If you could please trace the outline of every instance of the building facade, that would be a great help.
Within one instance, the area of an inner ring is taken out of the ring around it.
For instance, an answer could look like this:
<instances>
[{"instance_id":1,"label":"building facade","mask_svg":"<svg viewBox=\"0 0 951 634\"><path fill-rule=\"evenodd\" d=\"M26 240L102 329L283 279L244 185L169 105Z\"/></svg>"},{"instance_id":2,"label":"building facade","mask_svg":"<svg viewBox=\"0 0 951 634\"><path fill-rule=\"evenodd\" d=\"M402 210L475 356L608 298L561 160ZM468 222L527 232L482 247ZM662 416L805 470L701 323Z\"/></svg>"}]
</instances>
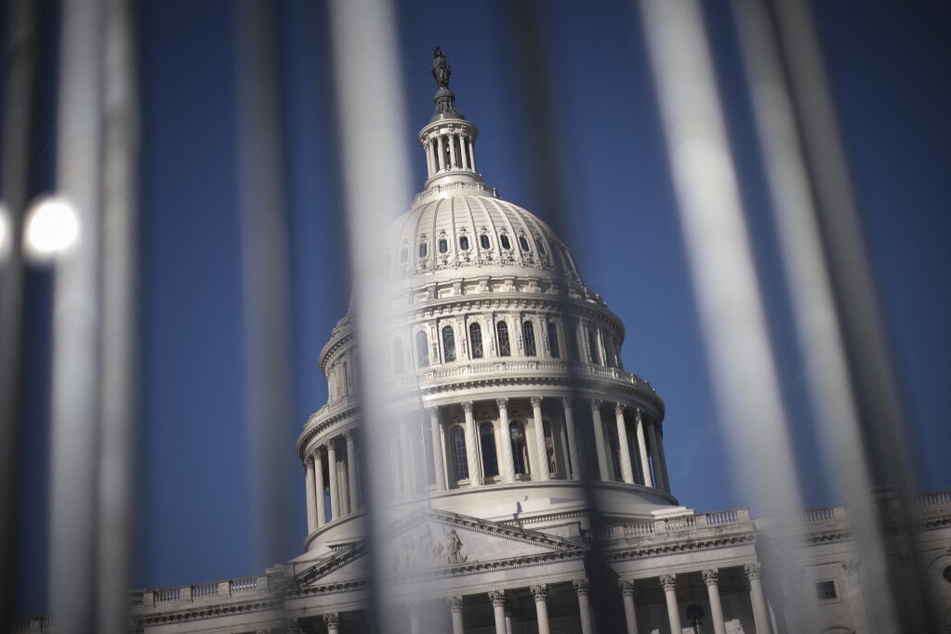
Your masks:
<instances>
[{"instance_id":1,"label":"building facade","mask_svg":"<svg viewBox=\"0 0 951 634\"><path fill-rule=\"evenodd\" d=\"M132 612L136 630L153 634L189 632L364 632L369 626L366 608L376 596L369 579L387 586L384 631L518 634L576 632L681 633L875 632L863 596L863 568L854 550L845 508L814 509L785 519L796 528L780 554L769 539L771 520L752 520L744 509L698 514L679 504L670 487L664 448L664 403L647 382L622 367L623 323L584 282L566 246L553 231L533 214L502 199L481 177L476 160L477 128L456 109L447 64L438 49L433 68L436 111L419 135L429 176L409 211L394 222L388 235L388 271L395 309L385 361L389 372L390 454L376 467L387 473L388 490L382 493L388 543L371 557L367 540L366 503L354 321L350 312L337 324L319 358L329 389L328 402L308 419L296 444L304 475L308 528L303 555L254 577L135 593ZM951 494L914 498L921 537L919 556L946 611L951 610Z\"/></svg>"}]
</instances>

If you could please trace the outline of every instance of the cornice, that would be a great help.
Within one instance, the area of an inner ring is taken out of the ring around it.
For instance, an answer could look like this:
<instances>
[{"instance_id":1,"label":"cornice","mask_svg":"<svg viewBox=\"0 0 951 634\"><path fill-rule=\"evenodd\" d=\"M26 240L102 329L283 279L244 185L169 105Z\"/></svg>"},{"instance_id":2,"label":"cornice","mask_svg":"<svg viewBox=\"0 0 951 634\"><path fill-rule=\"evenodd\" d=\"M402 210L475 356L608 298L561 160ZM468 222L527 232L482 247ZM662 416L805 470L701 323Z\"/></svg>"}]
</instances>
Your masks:
<instances>
[{"instance_id":1,"label":"cornice","mask_svg":"<svg viewBox=\"0 0 951 634\"><path fill-rule=\"evenodd\" d=\"M332 427L338 422L357 417L359 413L358 399L354 398L349 398L339 411L333 411L333 407L327 410L333 414L327 413L327 418L317 423L323 411L323 408L309 417L304 429L298 439L296 444L297 452L301 460L305 460L304 450L311 440L322 432ZM313 421L314 425L310 426Z\"/></svg>"},{"instance_id":2,"label":"cornice","mask_svg":"<svg viewBox=\"0 0 951 634\"><path fill-rule=\"evenodd\" d=\"M244 614L277 610L282 608L283 601L275 598L267 598L251 601L237 602L229 604L217 604L177 611L165 611L155 614L138 617L133 617L133 624L138 627L144 627L182 623L191 621L214 618L239 614Z\"/></svg>"},{"instance_id":3,"label":"cornice","mask_svg":"<svg viewBox=\"0 0 951 634\"><path fill-rule=\"evenodd\" d=\"M606 562L616 562L631 561L656 557L723 549L732 547L756 545L757 532L751 532L747 534L715 537L705 539L683 540L641 547L627 547L620 551L606 552L602 555Z\"/></svg>"}]
</instances>

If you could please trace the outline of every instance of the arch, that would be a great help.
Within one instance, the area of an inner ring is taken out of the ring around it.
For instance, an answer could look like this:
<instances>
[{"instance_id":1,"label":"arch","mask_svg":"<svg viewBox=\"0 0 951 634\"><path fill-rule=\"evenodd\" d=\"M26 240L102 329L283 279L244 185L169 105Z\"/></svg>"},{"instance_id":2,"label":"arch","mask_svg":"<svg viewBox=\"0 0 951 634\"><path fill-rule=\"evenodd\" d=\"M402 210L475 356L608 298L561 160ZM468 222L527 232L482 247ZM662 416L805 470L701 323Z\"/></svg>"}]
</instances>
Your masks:
<instances>
[{"instance_id":1,"label":"arch","mask_svg":"<svg viewBox=\"0 0 951 634\"><path fill-rule=\"evenodd\" d=\"M498 459L495 436L495 426L490 422L484 422L479 425L480 446L482 457L483 475L486 477L497 477L499 474Z\"/></svg>"},{"instance_id":2,"label":"arch","mask_svg":"<svg viewBox=\"0 0 951 634\"><path fill-rule=\"evenodd\" d=\"M468 463L466 449L465 431L461 425L456 425L451 428L450 434L452 465L455 476L457 482L463 480L469 479Z\"/></svg>"},{"instance_id":3,"label":"arch","mask_svg":"<svg viewBox=\"0 0 951 634\"><path fill-rule=\"evenodd\" d=\"M496 325L498 344L498 352L500 357L506 357L511 356L511 347L507 323L504 321L499 321Z\"/></svg>"},{"instance_id":4,"label":"arch","mask_svg":"<svg viewBox=\"0 0 951 634\"><path fill-rule=\"evenodd\" d=\"M529 320L525 320L523 323L523 338L526 356L537 356L537 350L533 323Z\"/></svg>"},{"instance_id":5,"label":"arch","mask_svg":"<svg viewBox=\"0 0 951 634\"><path fill-rule=\"evenodd\" d=\"M443 356L445 362L451 362L456 360L456 349L455 345L454 332L452 326L447 325L442 328Z\"/></svg>"},{"instance_id":6,"label":"arch","mask_svg":"<svg viewBox=\"0 0 951 634\"><path fill-rule=\"evenodd\" d=\"M430 364L428 338L426 332L421 330L416 333L416 339L417 367L422 368L428 367Z\"/></svg>"},{"instance_id":7,"label":"arch","mask_svg":"<svg viewBox=\"0 0 951 634\"><path fill-rule=\"evenodd\" d=\"M530 465L525 432L525 425L520 421L512 421L510 424L510 439L512 450L514 465L514 470L517 475L524 475L528 474Z\"/></svg>"},{"instance_id":8,"label":"arch","mask_svg":"<svg viewBox=\"0 0 951 634\"><path fill-rule=\"evenodd\" d=\"M479 323L474 322L469 325L469 334L471 354L471 358L476 359L484 357L484 351L481 327Z\"/></svg>"}]
</instances>

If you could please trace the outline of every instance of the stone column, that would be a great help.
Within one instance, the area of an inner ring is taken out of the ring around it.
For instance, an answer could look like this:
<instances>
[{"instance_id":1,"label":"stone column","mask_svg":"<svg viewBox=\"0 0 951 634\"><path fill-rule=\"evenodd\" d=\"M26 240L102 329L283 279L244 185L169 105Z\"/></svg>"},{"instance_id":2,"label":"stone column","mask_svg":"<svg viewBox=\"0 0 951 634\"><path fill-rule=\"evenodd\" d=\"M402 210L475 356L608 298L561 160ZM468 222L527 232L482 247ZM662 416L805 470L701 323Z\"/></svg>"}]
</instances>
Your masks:
<instances>
[{"instance_id":1,"label":"stone column","mask_svg":"<svg viewBox=\"0 0 951 634\"><path fill-rule=\"evenodd\" d=\"M464 135L461 132L458 136L459 141L460 153L460 163L462 169L469 169L468 158L467 141Z\"/></svg>"},{"instance_id":2,"label":"stone column","mask_svg":"<svg viewBox=\"0 0 951 634\"><path fill-rule=\"evenodd\" d=\"M350 512L355 513L358 509L360 505L360 499L357 483L357 475L356 452L354 434L354 430L349 430L344 433L346 439L347 455L348 490L350 501Z\"/></svg>"},{"instance_id":3,"label":"stone column","mask_svg":"<svg viewBox=\"0 0 951 634\"><path fill-rule=\"evenodd\" d=\"M330 495L331 515L330 521L334 521L340 518L340 507L339 492L337 480L337 465L335 443L337 442L333 438L328 441L327 447L328 455L328 466Z\"/></svg>"},{"instance_id":4,"label":"stone column","mask_svg":"<svg viewBox=\"0 0 951 634\"><path fill-rule=\"evenodd\" d=\"M618 437L622 476L624 482L633 484L635 481L633 473L632 462L626 427L626 423L624 417L624 406L618 402L615 406L617 433Z\"/></svg>"},{"instance_id":5,"label":"stone column","mask_svg":"<svg viewBox=\"0 0 951 634\"><path fill-rule=\"evenodd\" d=\"M646 433L653 461L655 480L655 486L666 492L670 493L670 487L665 470L662 466L659 450L659 441L656 424L650 420L646 425L647 426Z\"/></svg>"},{"instance_id":6,"label":"stone column","mask_svg":"<svg viewBox=\"0 0 951 634\"><path fill-rule=\"evenodd\" d=\"M856 631L860 632L872 630L864 592L863 591L859 572L860 562L850 559L841 563L846 578L847 594L849 600L853 607L852 612L854 619L854 626Z\"/></svg>"},{"instance_id":7,"label":"stone column","mask_svg":"<svg viewBox=\"0 0 951 634\"><path fill-rule=\"evenodd\" d=\"M598 462L600 479L603 481L610 481L612 480L608 463L604 439L603 426L600 409L602 402L599 400L592 400L591 402L594 433Z\"/></svg>"},{"instance_id":8,"label":"stone column","mask_svg":"<svg viewBox=\"0 0 951 634\"><path fill-rule=\"evenodd\" d=\"M438 491L442 491L446 490L446 481L443 454L442 438L440 432L439 407L432 407L428 409L430 416L430 428L432 440L433 458L436 487Z\"/></svg>"},{"instance_id":9,"label":"stone column","mask_svg":"<svg viewBox=\"0 0 951 634\"><path fill-rule=\"evenodd\" d=\"M662 575L660 578L661 585L665 593L670 629L672 633L678 634L682 631L682 627L676 595L676 575Z\"/></svg>"},{"instance_id":10,"label":"stone column","mask_svg":"<svg viewBox=\"0 0 951 634\"><path fill-rule=\"evenodd\" d=\"M417 490L410 436L411 435L407 425L400 421L399 428L400 456L400 463L402 466L404 485L404 497L410 497L415 494Z\"/></svg>"},{"instance_id":11,"label":"stone column","mask_svg":"<svg viewBox=\"0 0 951 634\"><path fill-rule=\"evenodd\" d=\"M750 594L754 618L754 623L756 634L770 634L770 624L767 607L760 580L761 574L761 565L758 561L744 566L744 571L749 581L750 587Z\"/></svg>"},{"instance_id":12,"label":"stone column","mask_svg":"<svg viewBox=\"0 0 951 634\"><path fill-rule=\"evenodd\" d=\"M317 520L317 529L326 524L325 487L323 473L323 457L319 446L314 454L315 482L315 493Z\"/></svg>"},{"instance_id":13,"label":"stone column","mask_svg":"<svg viewBox=\"0 0 951 634\"><path fill-rule=\"evenodd\" d=\"M468 148L469 155L470 161L470 169L473 171L477 171L475 159L474 148L474 139L469 141Z\"/></svg>"},{"instance_id":14,"label":"stone column","mask_svg":"<svg viewBox=\"0 0 951 634\"><path fill-rule=\"evenodd\" d=\"M660 464L659 468L662 478L666 485L666 491L670 493L671 489L665 453L661 431L660 423L656 421L653 424L655 435L657 442L657 456L659 459Z\"/></svg>"},{"instance_id":15,"label":"stone column","mask_svg":"<svg viewBox=\"0 0 951 634\"><path fill-rule=\"evenodd\" d=\"M454 596L446 599L451 611L452 629L453 634L464 634L463 615L463 596Z\"/></svg>"},{"instance_id":16,"label":"stone column","mask_svg":"<svg viewBox=\"0 0 951 634\"><path fill-rule=\"evenodd\" d=\"M579 605L579 612L582 634L593 634L594 630L591 609L589 599L589 580L585 578L573 580L572 584L577 594Z\"/></svg>"},{"instance_id":17,"label":"stone column","mask_svg":"<svg viewBox=\"0 0 951 634\"><path fill-rule=\"evenodd\" d=\"M726 632L724 619L720 595L718 587L718 569L702 570L702 576L703 580L706 585L711 609L711 616L714 626L714 634L725 634Z\"/></svg>"},{"instance_id":18,"label":"stone column","mask_svg":"<svg viewBox=\"0 0 951 634\"><path fill-rule=\"evenodd\" d=\"M547 599L548 589L547 584L531 585L530 590L534 598L535 602L537 618L537 624L538 634L550 634L550 629L548 620L547 605Z\"/></svg>"},{"instance_id":19,"label":"stone column","mask_svg":"<svg viewBox=\"0 0 951 634\"><path fill-rule=\"evenodd\" d=\"M564 414L565 422L568 438L568 442L571 477L572 480L580 480L582 476L578 450L578 438L573 417L572 402L570 398L564 397L562 401L564 409Z\"/></svg>"},{"instance_id":20,"label":"stone column","mask_svg":"<svg viewBox=\"0 0 951 634\"><path fill-rule=\"evenodd\" d=\"M347 472L348 464L344 459L340 459L337 464L337 480L339 488L339 497L340 517L348 516L352 511L350 505L349 488L347 476Z\"/></svg>"},{"instance_id":21,"label":"stone column","mask_svg":"<svg viewBox=\"0 0 951 634\"><path fill-rule=\"evenodd\" d=\"M651 474L650 464L648 461L648 456L641 410L638 409L636 415L636 435L642 470L642 474L644 485L650 487L654 486L653 480Z\"/></svg>"},{"instance_id":22,"label":"stone column","mask_svg":"<svg viewBox=\"0 0 951 634\"><path fill-rule=\"evenodd\" d=\"M437 153L438 165L439 171L446 169L445 162L445 154L444 137L441 135L437 137Z\"/></svg>"},{"instance_id":23,"label":"stone column","mask_svg":"<svg viewBox=\"0 0 951 634\"><path fill-rule=\"evenodd\" d=\"M499 410L501 434L501 457L503 482L509 483L515 481L514 459L513 455L510 428L507 407L508 398L500 398L496 400Z\"/></svg>"},{"instance_id":24,"label":"stone column","mask_svg":"<svg viewBox=\"0 0 951 634\"><path fill-rule=\"evenodd\" d=\"M323 614L323 620L329 634L339 634L341 618L339 613Z\"/></svg>"},{"instance_id":25,"label":"stone column","mask_svg":"<svg viewBox=\"0 0 951 634\"><path fill-rule=\"evenodd\" d=\"M410 625L410 634L421 634L421 627L418 613L420 605L418 602L411 602L406 605L407 612L409 617Z\"/></svg>"},{"instance_id":26,"label":"stone column","mask_svg":"<svg viewBox=\"0 0 951 634\"><path fill-rule=\"evenodd\" d=\"M312 456L307 456L306 460L305 477L306 499L308 534L312 533L317 527L317 517L315 493L314 482L314 462Z\"/></svg>"},{"instance_id":27,"label":"stone column","mask_svg":"<svg viewBox=\"0 0 951 634\"><path fill-rule=\"evenodd\" d=\"M550 478L548 455L544 432L544 427L542 418L541 407L542 397L531 397L530 402L533 409L534 427L535 433L538 475L538 479L543 480L549 480Z\"/></svg>"},{"instance_id":28,"label":"stone column","mask_svg":"<svg viewBox=\"0 0 951 634\"><path fill-rule=\"evenodd\" d=\"M633 597L635 589L635 580L626 580L619 583L622 595L625 614L626 628L626 634L638 634L638 629L636 615L635 605Z\"/></svg>"},{"instance_id":29,"label":"stone column","mask_svg":"<svg viewBox=\"0 0 951 634\"><path fill-rule=\"evenodd\" d=\"M481 475L481 465L478 455L477 444L479 439L476 428L473 413L473 401L466 401L461 403L465 416L466 444L467 462L469 473L470 486L478 486L483 483Z\"/></svg>"},{"instance_id":30,"label":"stone column","mask_svg":"<svg viewBox=\"0 0 951 634\"><path fill-rule=\"evenodd\" d=\"M450 133L450 134L446 136L446 141L448 145L450 158L449 165L450 169L455 169L457 164L456 157L455 145L454 140L456 135Z\"/></svg>"},{"instance_id":31,"label":"stone column","mask_svg":"<svg viewBox=\"0 0 951 634\"><path fill-rule=\"evenodd\" d=\"M494 620L496 634L507 634L505 618L506 596L504 589L496 591L490 591L488 594L493 606Z\"/></svg>"}]
</instances>

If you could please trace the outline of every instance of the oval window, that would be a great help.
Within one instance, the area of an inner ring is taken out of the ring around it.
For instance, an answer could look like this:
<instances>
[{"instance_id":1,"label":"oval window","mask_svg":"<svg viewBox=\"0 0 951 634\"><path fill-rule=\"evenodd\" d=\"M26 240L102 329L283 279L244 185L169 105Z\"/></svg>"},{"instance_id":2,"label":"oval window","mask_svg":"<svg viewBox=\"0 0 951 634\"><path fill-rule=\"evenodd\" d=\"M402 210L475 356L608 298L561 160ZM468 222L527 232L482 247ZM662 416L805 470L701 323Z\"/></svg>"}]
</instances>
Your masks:
<instances>
[{"instance_id":1,"label":"oval window","mask_svg":"<svg viewBox=\"0 0 951 634\"><path fill-rule=\"evenodd\" d=\"M546 250L544 244L542 240L536 236L535 240L537 245L538 250L540 254L540 255L545 256L546 254Z\"/></svg>"},{"instance_id":2,"label":"oval window","mask_svg":"<svg viewBox=\"0 0 951 634\"><path fill-rule=\"evenodd\" d=\"M421 242L418 247L418 258L425 258L428 253L428 246L426 242Z\"/></svg>"},{"instance_id":3,"label":"oval window","mask_svg":"<svg viewBox=\"0 0 951 634\"><path fill-rule=\"evenodd\" d=\"M469 250L469 240L467 236L464 235L459 237L459 244L460 250L465 251Z\"/></svg>"},{"instance_id":4,"label":"oval window","mask_svg":"<svg viewBox=\"0 0 951 634\"><path fill-rule=\"evenodd\" d=\"M502 233L499 237L501 247L506 250L511 250L511 244L507 234Z\"/></svg>"},{"instance_id":5,"label":"oval window","mask_svg":"<svg viewBox=\"0 0 951 634\"><path fill-rule=\"evenodd\" d=\"M441 238L438 242L438 246L439 252L443 254L447 253L448 249L448 242L446 238Z\"/></svg>"},{"instance_id":6,"label":"oval window","mask_svg":"<svg viewBox=\"0 0 951 634\"><path fill-rule=\"evenodd\" d=\"M527 239L524 235L519 235L518 240L520 247L523 252L527 252L530 251L530 247L529 243Z\"/></svg>"},{"instance_id":7,"label":"oval window","mask_svg":"<svg viewBox=\"0 0 951 634\"><path fill-rule=\"evenodd\" d=\"M490 242L489 238L487 234L481 234L480 237L480 244L483 249L489 249L490 247Z\"/></svg>"},{"instance_id":8,"label":"oval window","mask_svg":"<svg viewBox=\"0 0 951 634\"><path fill-rule=\"evenodd\" d=\"M400 257L399 255L400 263L406 263L408 259L408 248L405 246L403 246L400 251Z\"/></svg>"}]
</instances>

